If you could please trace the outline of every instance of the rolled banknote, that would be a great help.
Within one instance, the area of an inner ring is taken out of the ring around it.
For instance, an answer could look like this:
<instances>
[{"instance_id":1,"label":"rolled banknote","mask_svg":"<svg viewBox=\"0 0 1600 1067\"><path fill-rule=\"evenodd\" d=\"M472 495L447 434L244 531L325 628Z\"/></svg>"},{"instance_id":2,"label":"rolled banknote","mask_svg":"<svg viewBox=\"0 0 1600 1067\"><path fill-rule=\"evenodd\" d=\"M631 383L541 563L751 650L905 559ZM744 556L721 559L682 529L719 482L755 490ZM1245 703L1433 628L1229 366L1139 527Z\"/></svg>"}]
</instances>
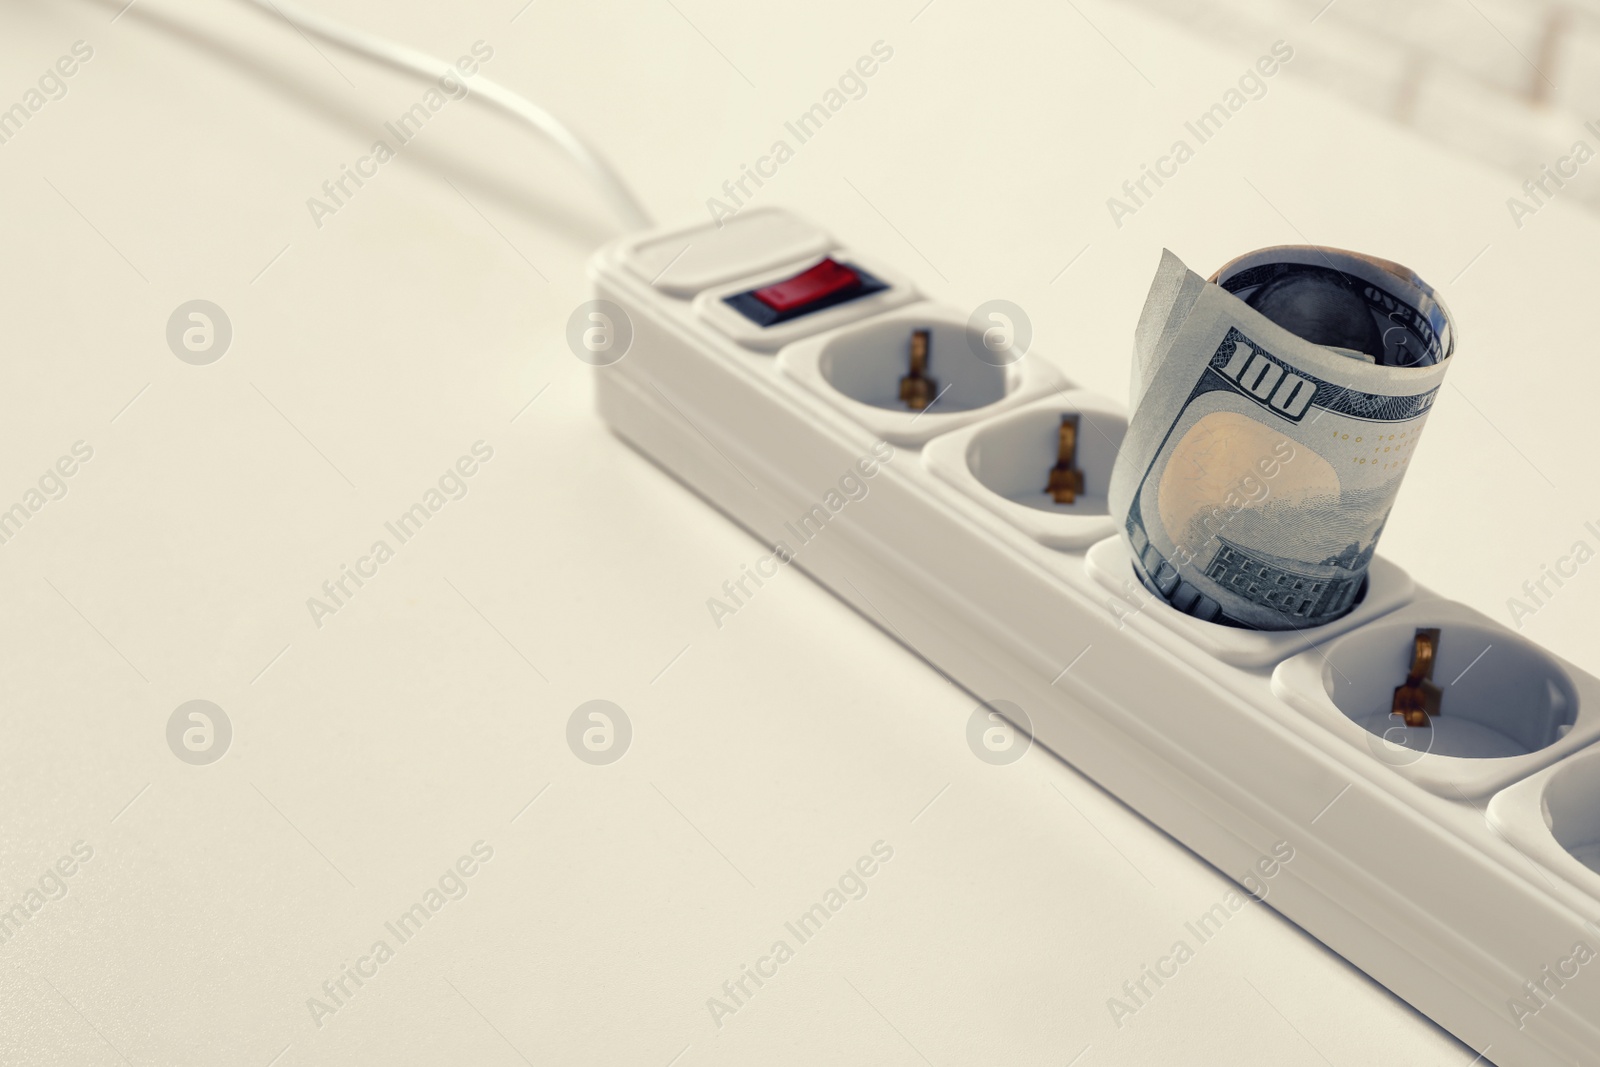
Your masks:
<instances>
[{"instance_id":1,"label":"rolled banknote","mask_svg":"<svg viewBox=\"0 0 1600 1067\"><path fill-rule=\"evenodd\" d=\"M1301 629L1338 619L1361 600L1369 563L1453 351L1454 331L1448 311L1430 287L1405 267L1375 257L1320 247L1277 247L1249 253L1202 280L1168 250L1163 257L1136 331L1131 423L1111 476L1110 513L1120 521L1141 582L1174 607L1204 620L1259 630Z\"/></svg>"}]
</instances>

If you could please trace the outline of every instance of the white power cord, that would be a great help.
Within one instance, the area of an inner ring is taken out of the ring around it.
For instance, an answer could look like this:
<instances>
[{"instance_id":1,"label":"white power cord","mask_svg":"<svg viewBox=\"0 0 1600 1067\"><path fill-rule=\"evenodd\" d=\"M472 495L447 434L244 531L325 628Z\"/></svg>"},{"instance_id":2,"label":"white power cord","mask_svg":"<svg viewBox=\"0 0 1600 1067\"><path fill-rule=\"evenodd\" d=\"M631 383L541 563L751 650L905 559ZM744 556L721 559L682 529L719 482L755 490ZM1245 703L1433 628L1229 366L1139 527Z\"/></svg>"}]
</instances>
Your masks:
<instances>
[{"instance_id":1,"label":"white power cord","mask_svg":"<svg viewBox=\"0 0 1600 1067\"><path fill-rule=\"evenodd\" d=\"M653 221L614 169L601 156L559 120L524 97L481 75L470 80L470 95L533 127L556 144L583 169L630 228L639 229L651 226ZM347 51L370 58L386 66L434 80L457 72L450 63L399 43L352 28L286 0L240 0L280 18L297 29Z\"/></svg>"}]
</instances>

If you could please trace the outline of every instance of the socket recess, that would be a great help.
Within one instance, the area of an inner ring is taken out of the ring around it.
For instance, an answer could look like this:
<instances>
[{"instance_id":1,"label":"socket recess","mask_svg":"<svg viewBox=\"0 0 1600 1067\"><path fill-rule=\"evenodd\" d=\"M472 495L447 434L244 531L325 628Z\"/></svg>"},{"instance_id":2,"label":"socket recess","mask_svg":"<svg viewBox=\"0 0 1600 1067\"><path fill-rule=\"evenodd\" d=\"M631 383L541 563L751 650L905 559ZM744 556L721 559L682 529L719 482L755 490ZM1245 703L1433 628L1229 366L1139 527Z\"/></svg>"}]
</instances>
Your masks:
<instances>
[{"instance_id":1,"label":"socket recess","mask_svg":"<svg viewBox=\"0 0 1600 1067\"><path fill-rule=\"evenodd\" d=\"M1600 715L1593 709L1600 694L1580 691L1572 671L1553 655L1461 603L1432 598L1411 605L1376 624L1345 635L1281 664L1272 676L1275 695L1405 777L1445 797L1481 796L1514 782L1600 737ZM1409 726L1391 712L1394 689L1406 679L1417 629L1440 629L1432 681L1442 692L1440 712L1427 726ZM1585 687L1594 689L1594 680L1581 675Z\"/></svg>"},{"instance_id":2,"label":"socket recess","mask_svg":"<svg viewBox=\"0 0 1600 1067\"><path fill-rule=\"evenodd\" d=\"M1128 423L1119 405L1088 391L1067 390L982 422L933 438L923 450L923 463L936 476L1046 546L1066 550L1082 549L1114 532L1107 501L1110 475ZM1077 416L1076 467L1082 472L1084 490L1072 504L1058 504L1046 490L1050 471L1059 459L1060 428L1063 415Z\"/></svg>"},{"instance_id":3,"label":"socket recess","mask_svg":"<svg viewBox=\"0 0 1600 1067\"><path fill-rule=\"evenodd\" d=\"M917 448L938 435L1013 408L1070 384L1047 361L1022 355L1007 363L978 354L985 350L983 334L969 326L966 315L929 302L899 308L864 322L790 344L778 353L778 369L891 444ZM899 397L899 383L909 370L909 353L913 332L926 329L931 337L928 376L933 379L933 402L923 411L908 410Z\"/></svg>"},{"instance_id":4,"label":"socket recess","mask_svg":"<svg viewBox=\"0 0 1600 1067\"><path fill-rule=\"evenodd\" d=\"M1518 849L1544 866L1592 893L1600 896L1600 748L1591 748L1544 770L1498 793L1488 805L1488 818Z\"/></svg>"}]
</instances>

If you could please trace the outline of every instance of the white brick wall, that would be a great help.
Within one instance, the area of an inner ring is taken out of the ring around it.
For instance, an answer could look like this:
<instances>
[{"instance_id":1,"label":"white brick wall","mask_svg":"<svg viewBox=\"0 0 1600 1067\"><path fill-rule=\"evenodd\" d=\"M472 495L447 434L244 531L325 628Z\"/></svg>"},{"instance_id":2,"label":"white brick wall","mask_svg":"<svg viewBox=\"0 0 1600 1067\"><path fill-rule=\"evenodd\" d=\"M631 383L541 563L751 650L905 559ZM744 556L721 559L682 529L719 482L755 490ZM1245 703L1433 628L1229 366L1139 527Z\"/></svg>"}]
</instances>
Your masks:
<instances>
[{"instance_id":1,"label":"white brick wall","mask_svg":"<svg viewBox=\"0 0 1600 1067\"><path fill-rule=\"evenodd\" d=\"M1282 37L1297 50L1290 76L1311 79L1339 96L1508 173L1508 193L1583 137L1600 151L1600 140L1582 128L1587 120L1600 120L1600 0L1334 0L1330 7L1325 0L1126 0L1211 40L1247 50L1259 50ZM1600 180L1576 183L1567 195L1600 211Z\"/></svg>"},{"instance_id":2,"label":"white brick wall","mask_svg":"<svg viewBox=\"0 0 1600 1067\"><path fill-rule=\"evenodd\" d=\"M1579 19L1557 44L1553 61L1554 77L1559 87L1554 93L1552 103L1558 107L1583 116L1586 120L1600 117L1600 17Z\"/></svg>"},{"instance_id":3,"label":"white brick wall","mask_svg":"<svg viewBox=\"0 0 1600 1067\"><path fill-rule=\"evenodd\" d=\"M1296 36L1286 30L1281 35L1295 47L1295 60L1283 69L1295 76L1311 78L1348 100L1386 115L1402 114L1415 90L1412 83L1417 72L1426 68L1430 61L1402 42L1375 38L1371 35L1324 17L1316 26L1301 28Z\"/></svg>"},{"instance_id":4,"label":"white brick wall","mask_svg":"<svg viewBox=\"0 0 1600 1067\"><path fill-rule=\"evenodd\" d=\"M1556 149L1570 144L1581 122L1568 123L1566 129L1551 125L1553 117L1546 108L1532 108L1525 102L1454 69L1436 69L1420 80L1410 126L1468 155L1510 171L1518 180L1508 183L1508 194L1520 181L1560 154Z\"/></svg>"}]
</instances>

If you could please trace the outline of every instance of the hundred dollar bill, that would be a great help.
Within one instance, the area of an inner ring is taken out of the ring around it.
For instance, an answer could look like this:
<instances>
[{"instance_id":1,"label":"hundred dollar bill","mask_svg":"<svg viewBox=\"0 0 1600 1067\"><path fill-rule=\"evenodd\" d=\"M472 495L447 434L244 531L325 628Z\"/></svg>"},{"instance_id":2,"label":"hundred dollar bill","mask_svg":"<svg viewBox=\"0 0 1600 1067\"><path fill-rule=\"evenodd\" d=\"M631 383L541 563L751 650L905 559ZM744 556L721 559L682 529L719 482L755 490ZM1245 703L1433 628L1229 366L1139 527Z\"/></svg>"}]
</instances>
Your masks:
<instances>
[{"instance_id":1,"label":"hundred dollar bill","mask_svg":"<svg viewBox=\"0 0 1600 1067\"><path fill-rule=\"evenodd\" d=\"M1430 287L1405 267L1369 256L1319 247L1278 247L1249 253L1202 280L1168 250L1163 257L1136 331L1131 422L1109 484L1110 513L1120 521L1141 582L1171 605L1201 619L1258 630L1300 629L1336 620L1360 601L1370 561L1455 346L1450 314Z\"/></svg>"}]
</instances>

